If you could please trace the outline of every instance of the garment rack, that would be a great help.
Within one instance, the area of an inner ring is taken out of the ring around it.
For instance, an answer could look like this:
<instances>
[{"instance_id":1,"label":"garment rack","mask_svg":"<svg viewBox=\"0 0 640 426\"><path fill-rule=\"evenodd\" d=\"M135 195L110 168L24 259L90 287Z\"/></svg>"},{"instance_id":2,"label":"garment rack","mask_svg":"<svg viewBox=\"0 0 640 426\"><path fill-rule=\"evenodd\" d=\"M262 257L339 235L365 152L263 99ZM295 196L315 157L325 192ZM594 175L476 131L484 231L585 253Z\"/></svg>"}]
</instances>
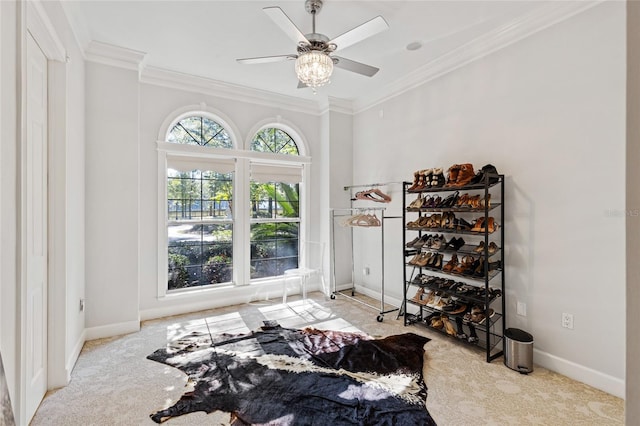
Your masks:
<instances>
[{"instance_id":1,"label":"garment rack","mask_svg":"<svg viewBox=\"0 0 640 426\"><path fill-rule=\"evenodd\" d=\"M392 309L385 310L385 280L384 265L385 261L384 250L384 233L385 221L391 219L402 219L402 216L385 216L386 207L353 207L353 193L350 194L352 208L330 209L331 221L331 249L332 263L331 286L332 292L330 297L333 299L338 295L362 304L373 309L379 308L355 297L355 268L353 246L351 252L351 295L344 294L343 292L348 290L337 291L335 264L335 230L336 218L349 216L359 212L380 212L380 221L381 247L380 251L381 265L381 295L379 311L377 318L377 322L382 322L385 314L397 311L399 312L400 308L396 307ZM395 184L402 185L404 182L389 182L385 183L379 183L345 186L344 191L350 191L351 189L368 187L369 188ZM353 227L351 230L351 240L353 245Z\"/></svg>"}]
</instances>

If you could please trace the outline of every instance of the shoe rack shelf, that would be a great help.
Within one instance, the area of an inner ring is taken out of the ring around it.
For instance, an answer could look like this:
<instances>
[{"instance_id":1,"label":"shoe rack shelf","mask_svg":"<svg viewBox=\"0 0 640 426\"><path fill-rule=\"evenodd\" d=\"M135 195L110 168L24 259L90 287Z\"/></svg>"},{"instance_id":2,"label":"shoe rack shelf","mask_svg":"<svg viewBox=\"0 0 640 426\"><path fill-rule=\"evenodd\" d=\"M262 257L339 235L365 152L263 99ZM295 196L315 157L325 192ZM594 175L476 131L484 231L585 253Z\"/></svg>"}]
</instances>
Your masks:
<instances>
[{"instance_id":1,"label":"shoe rack shelf","mask_svg":"<svg viewBox=\"0 0 640 426\"><path fill-rule=\"evenodd\" d=\"M404 182L403 212L404 302L402 309L405 325L420 325L442 333L464 344L484 350L487 363L503 355L503 339L505 327L504 224L504 175L486 173L481 183L456 187L435 187L411 190L412 182ZM467 194L471 197L475 197L476 203L471 206L456 202ZM457 235L465 235L456 244Z\"/></svg>"}]
</instances>

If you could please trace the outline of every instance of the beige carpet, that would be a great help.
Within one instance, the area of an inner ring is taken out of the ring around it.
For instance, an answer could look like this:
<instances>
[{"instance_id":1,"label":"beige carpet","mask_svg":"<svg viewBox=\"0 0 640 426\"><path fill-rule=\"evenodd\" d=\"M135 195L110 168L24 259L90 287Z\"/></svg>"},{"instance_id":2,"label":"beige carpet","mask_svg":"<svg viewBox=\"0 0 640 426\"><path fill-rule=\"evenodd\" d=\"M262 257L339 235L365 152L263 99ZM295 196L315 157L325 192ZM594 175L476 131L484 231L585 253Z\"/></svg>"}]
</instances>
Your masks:
<instances>
[{"instance_id":1,"label":"beige carpet","mask_svg":"<svg viewBox=\"0 0 640 426\"><path fill-rule=\"evenodd\" d=\"M429 390L427 407L438 425L620 425L624 423L623 400L536 366L532 374L522 375L505 367L501 358L491 363L485 363L484 353L458 343L439 334L417 326L403 327L402 318L396 320L396 312L386 315L382 324L376 321L377 311L341 297L331 300L316 292L307 302L290 297L288 305L266 301L144 322L140 332L120 337L88 342L83 349L68 386L48 393L32 421L31 425L153 425L148 415L171 405L189 388L185 375L176 369L145 359L148 355L168 342L195 330L206 331L205 317L212 333L244 333L258 328L264 320L276 320L284 327L298 328L309 326L324 329L364 332L377 337L412 331L434 339L426 345L425 377ZM224 425L229 423L229 415L221 413L195 413L168 420L167 425Z\"/></svg>"}]
</instances>

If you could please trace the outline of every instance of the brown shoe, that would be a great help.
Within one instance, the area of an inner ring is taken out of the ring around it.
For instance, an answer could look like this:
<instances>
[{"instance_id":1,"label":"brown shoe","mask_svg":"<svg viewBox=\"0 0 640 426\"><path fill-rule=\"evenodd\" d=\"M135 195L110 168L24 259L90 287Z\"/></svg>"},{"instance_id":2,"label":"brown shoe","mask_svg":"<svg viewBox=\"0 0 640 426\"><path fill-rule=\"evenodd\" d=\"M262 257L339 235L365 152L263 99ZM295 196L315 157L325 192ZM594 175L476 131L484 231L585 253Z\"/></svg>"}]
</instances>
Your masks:
<instances>
[{"instance_id":1,"label":"brown shoe","mask_svg":"<svg viewBox=\"0 0 640 426\"><path fill-rule=\"evenodd\" d=\"M458 187L466 185L470 183L475 176L473 165L469 163L459 165L459 169L456 180L454 186Z\"/></svg>"},{"instance_id":2,"label":"brown shoe","mask_svg":"<svg viewBox=\"0 0 640 426\"><path fill-rule=\"evenodd\" d=\"M419 184L421 180L421 178L420 171L416 171L415 173L414 171L414 179L413 184L406 190L409 191L414 191Z\"/></svg>"},{"instance_id":3,"label":"brown shoe","mask_svg":"<svg viewBox=\"0 0 640 426\"><path fill-rule=\"evenodd\" d=\"M460 165L456 164L453 164L448 170L447 175L448 173L446 185L445 183L444 187L450 187L455 185L457 180L460 169Z\"/></svg>"}]
</instances>

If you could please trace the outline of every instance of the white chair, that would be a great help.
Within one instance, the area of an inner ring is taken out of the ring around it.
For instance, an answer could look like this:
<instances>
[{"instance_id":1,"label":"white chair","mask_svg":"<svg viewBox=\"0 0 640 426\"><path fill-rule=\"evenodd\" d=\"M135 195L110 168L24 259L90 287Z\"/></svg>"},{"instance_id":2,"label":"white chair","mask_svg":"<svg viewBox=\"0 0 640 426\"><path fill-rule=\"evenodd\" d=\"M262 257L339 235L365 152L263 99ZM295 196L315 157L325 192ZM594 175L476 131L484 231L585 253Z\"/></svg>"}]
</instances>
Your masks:
<instances>
[{"instance_id":1,"label":"white chair","mask_svg":"<svg viewBox=\"0 0 640 426\"><path fill-rule=\"evenodd\" d=\"M308 241L301 244L301 250L299 253L299 263L300 267L293 269L286 270L284 273L283 286L283 304L286 304L287 296L287 284L290 279L296 278L300 280L301 291L303 300L306 299L306 293L308 281L312 276L319 276L323 291L325 288L325 283L323 273L323 265L325 244L321 242Z\"/></svg>"}]
</instances>

